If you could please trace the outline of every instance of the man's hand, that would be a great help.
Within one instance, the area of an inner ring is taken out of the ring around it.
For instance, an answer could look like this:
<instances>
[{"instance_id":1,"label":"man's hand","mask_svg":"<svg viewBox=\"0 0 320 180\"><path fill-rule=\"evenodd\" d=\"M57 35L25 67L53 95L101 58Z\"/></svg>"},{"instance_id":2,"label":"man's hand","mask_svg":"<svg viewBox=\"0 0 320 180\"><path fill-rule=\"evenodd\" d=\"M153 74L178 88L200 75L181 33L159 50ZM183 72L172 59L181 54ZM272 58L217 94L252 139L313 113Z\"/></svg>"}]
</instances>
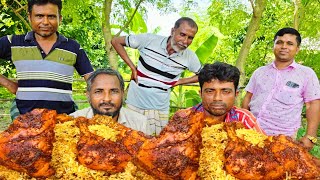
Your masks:
<instances>
[{"instance_id":1,"label":"man's hand","mask_svg":"<svg viewBox=\"0 0 320 180\"><path fill-rule=\"evenodd\" d=\"M307 135L303 136L300 140L300 141L305 148L309 151L313 148L314 144L310 141L311 140L307 138Z\"/></svg>"},{"instance_id":2,"label":"man's hand","mask_svg":"<svg viewBox=\"0 0 320 180\"><path fill-rule=\"evenodd\" d=\"M137 71L135 67L133 70L132 68L131 79L132 80L134 80L137 84L138 82L137 75Z\"/></svg>"},{"instance_id":3,"label":"man's hand","mask_svg":"<svg viewBox=\"0 0 320 180\"><path fill-rule=\"evenodd\" d=\"M13 94L16 94L18 87L18 86L17 82L15 82L2 75L0 75L0 85L4 87Z\"/></svg>"}]
</instances>

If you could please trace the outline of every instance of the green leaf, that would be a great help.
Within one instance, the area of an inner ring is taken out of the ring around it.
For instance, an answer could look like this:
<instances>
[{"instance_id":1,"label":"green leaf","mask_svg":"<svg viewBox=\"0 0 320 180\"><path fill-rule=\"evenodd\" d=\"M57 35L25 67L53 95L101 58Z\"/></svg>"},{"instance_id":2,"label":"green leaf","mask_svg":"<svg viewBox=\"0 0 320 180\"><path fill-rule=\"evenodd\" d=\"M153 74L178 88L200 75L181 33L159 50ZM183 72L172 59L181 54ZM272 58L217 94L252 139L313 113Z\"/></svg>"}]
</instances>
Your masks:
<instances>
[{"instance_id":1,"label":"green leaf","mask_svg":"<svg viewBox=\"0 0 320 180\"><path fill-rule=\"evenodd\" d=\"M195 54L196 53L199 59L203 64L206 60L212 53L217 44L218 38L217 36L213 35L212 35L196 50Z\"/></svg>"},{"instance_id":2,"label":"green leaf","mask_svg":"<svg viewBox=\"0 0 320 180\"><path fill-rule=\"evenodd\" d=\"M306 129L304 128L299 128L298 130L296 139L298 140L303 137L306 133Z\"/></svg>"},{"instance_id":3,"label":"green leaf","mask_svg":"<svg viewBox=\"0 0 320 180\"><path fill-rule=\"evenodd\" d=\"M137 34L142 33L146 33L147 31L147 27L146 23L139 12L136 12L133 18L131 23L130 24L130 30L135 33ZM128 18L129 16L130 18L134 11L134 10L135 9L131 9L130 14L129 13Z\"/></svg>"},{"instance_id":4,"label":"green leaf","mask_svg":"<svg viewBox=\"0 0 320 180\"><path fill-rule=\"evenodd\" d=\"M201 102L201 99L197 91L193 90L190 90L185 92L186 103L186 107L190 107L195 105Z\"/></svg>"}]
</instances>

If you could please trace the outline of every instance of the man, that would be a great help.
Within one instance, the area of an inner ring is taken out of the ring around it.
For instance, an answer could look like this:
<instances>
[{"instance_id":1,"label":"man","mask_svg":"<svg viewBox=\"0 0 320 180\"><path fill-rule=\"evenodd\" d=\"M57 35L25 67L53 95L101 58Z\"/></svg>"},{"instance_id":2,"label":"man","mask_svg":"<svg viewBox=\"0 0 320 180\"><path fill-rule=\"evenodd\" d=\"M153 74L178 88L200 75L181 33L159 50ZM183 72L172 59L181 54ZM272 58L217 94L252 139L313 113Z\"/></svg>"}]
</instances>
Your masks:
<instances>
[{"instance_id":1,"label":"man","mask_svg":"<svg viewBox=\"0 0 320 180\"><path fill-rule=\"evenodd\" d=\"M274 45L273 50L275 57L274 61L270 64L259 68L254 72L246 88L247 93L246 94L243 101L243 107L249 110L255 115L263 130L269 135L284 134L295 138L297 130L301 125L301 115L304 102L306 106L307 126L306 135L301 139L302 143L307 147L311 148L316 140L317 129L319 125L320 115L319 111L320 107L320 90L319 81L314 71L310 68L299 64L295 62L294 57L298 53L301 41L301 37L298 31L292 28L283 28L276 33L274 37Z\"/></svg>"},{"instance_id":2,"label":"man","mask_svg":"<svg viewBox=\"0 0 320 180\"><path fill-rule=\"evenodd\" d=\"M254 129L259 132L264 133L257 122L254 116L247 110L235 107L234 104L237 96L239 92L238 87L240 75L240 71L234 66L224 63L220 62L216 62L212 64L206 64L200 72L199 74L200 94L202 101L203 102L193 107L192 106L192 110L200 112L204 112L206 117L211 117L216 120L223 122L227 122L238 121L242 123L246 128L250 129Z\"/></svg>"},{"instance_id":3,"label":"man","mask_svg":"<svg viewBox=\"0 0 320 180\"><path fill-rule=\"evenodd\" d=\"M140 113L147 115L151 129L155 134L159 134L162 128L167 124L168 120L170 100L170 88L178 85L197 82L197 75L186 78L180 78L181 73L187 69L197 74L201 70L201 65L195 53L188 49L187 48L192 42L198 30L197 24L190 18L186 17L181 17L175 24L171 31L171 35L167 37L151 34L130 35L126 37L116 37L112 39L112 44L113 46L120 56L132 70L131 80L126 101L128 107ZM140 50L140 55L138 63L136 67L125 51L124 46Z\"/></svg>"},{"instance_id":4,"label":"man","mask_svg":"<svg viewBox=\"0 0 320 180\"><path fill-rule=\"evenodd\" d=\"M126 108L122 107L124 94L124 82L122 77L117 71L110 69L98 69L91 74L87 81L87 90L86 95L91 107L76 111L70 115L75 117L82 116L90 118L97 114L111 116L116 121L124 125L133 129L141 131L147 134L149 134L147 130L147 118L144 116L136 112Z\"/></svg>"},{"instance_id":5,"label":"man","mask_svg":"<svg viewBox=\"0 0 320 180\"><path fill-rule=\"evenodd\" d=\"M12 60L16 68L18 83L11 81L4 76L0 76L0 84L16 95L16 103L19 113L23 114L30 111L35 108L44 108L57 110L58 113L71 113L75 111L75 104L72 98L72 85L74 69L82 76L86 79L93 70L86 54L79 44L73 40L67 38L58 33L57 30L62 19L61 13L62 5L61 0L28 0L28 18L32 27L32 31L24 35L12 35L0 38L0 59Z\"/></svg>"}]
</instances>

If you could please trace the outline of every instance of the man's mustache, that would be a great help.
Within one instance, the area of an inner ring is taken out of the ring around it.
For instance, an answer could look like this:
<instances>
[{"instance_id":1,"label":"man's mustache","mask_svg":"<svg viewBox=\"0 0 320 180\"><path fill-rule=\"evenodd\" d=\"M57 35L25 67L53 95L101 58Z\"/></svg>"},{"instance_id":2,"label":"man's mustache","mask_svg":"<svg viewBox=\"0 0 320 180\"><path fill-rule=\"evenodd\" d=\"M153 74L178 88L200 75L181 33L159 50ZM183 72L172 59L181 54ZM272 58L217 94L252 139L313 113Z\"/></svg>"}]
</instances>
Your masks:
<instances>
[{"instance_id":1,"label":"man's mustache","mask_svg":"<svg viewBox=\"0 0 320 180\"><path fill-rule=\"evenodd\" d=\"M221 106L226 107L227 106L226 103L222 102L213 102L209 104L211 105L209 106Z\"/></svg>"},{"instance_id":2,"label":"man's mustache","mask_svg":"<svg viewBox=\"0 0 320 180\"><path fill-rule=\"evenodd\" d=\"M99 107L104 106L110 106L114 107L116 105L113 103L101 103L100 102Z\"/></svg>"}]
</instances>

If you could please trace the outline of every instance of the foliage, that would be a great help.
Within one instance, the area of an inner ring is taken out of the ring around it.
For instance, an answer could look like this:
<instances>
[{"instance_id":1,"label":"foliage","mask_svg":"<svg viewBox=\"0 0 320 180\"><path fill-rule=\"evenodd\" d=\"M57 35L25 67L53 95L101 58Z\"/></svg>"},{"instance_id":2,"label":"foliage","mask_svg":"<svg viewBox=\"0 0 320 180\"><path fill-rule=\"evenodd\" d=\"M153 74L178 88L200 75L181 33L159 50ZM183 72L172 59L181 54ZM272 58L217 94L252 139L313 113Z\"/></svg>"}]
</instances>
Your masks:
<instances>
[{"instance_id":1,"label":"foliage","mask_svg":"<svg viewBox=\"0 0 320 180\"><path fill-rule=\"evenodd\" d=\"M95 6L94 2L88 1L81 1L73 4L73 1L67 1L62 11L62 14L66 14L63 19L63 21L60 27L60 32L66 36L70 38L75 39L79 42L88 55L94 68L108 67L108 60L104 48L104 44L101 26L101 18L99 14L100 9L99 6Z\"/></svg>"},{"instance_id":2,"label":"foliage","mask_svg":"<svg viewBox=\"0 0 320 180\"><path fill-rule=\"evenodd\" d=\"M182 109L188 108L193 106L201 102L201 98L199 95L199 88L197 84L193 85L187 86L180 86L174 87L171 93L170 106L170 115L174 114L177 110Z\"/></svg>"},{"instance_id":3,"label":"foliage","mask_svg":"<svg viewBox=\"0 0 320 180\"><path fill-rule=\"evenodd\" d=\"M206 62L207 58L212 54L213 50L214 49L216 45L218 40L217 36L213 35L215 34L212 35L197 49L195 53L196 53L201 63Z\"/></svg>"},{"instance_id":4,"label":"foliage","mask_svg":"<svg viewBox=\"0 0 320 180\"><path fill-rule=\"evenodd\" d=\"M311 150L310 153L315 156L315 157L320 158L320 144L319 142L320 138L319 140L320 134L320 127L317 132L318 141ZM306 123L303 123L303 127L299 128L299 129L297 133L297 139L299 139L303 137L306 133ZM306 122L306 119L304 119L304 122Z\"/></svg>"},{"instance_id":5,"label":"foliage","mask_svg":"<svg viewBox=\"0 0 320 180\"><path fill-rule=\"evenodd\" d=\"M28 29L23 23L18 16L15 15L14 10L15 8L19 8L22 7L18 4L11 1L1 0L0 7L1 10L0 15L0 37L7 35L16 34L22 34L28 31ZM0 60L0 72L4 75L9 77L13 77L12 74L15 74L14 67L11 61ZM26 17L27 14L26 11L22 11L22 16ZM25 4L26 0L22 0L20 4Z\"/></svg>"}]
</instances>

